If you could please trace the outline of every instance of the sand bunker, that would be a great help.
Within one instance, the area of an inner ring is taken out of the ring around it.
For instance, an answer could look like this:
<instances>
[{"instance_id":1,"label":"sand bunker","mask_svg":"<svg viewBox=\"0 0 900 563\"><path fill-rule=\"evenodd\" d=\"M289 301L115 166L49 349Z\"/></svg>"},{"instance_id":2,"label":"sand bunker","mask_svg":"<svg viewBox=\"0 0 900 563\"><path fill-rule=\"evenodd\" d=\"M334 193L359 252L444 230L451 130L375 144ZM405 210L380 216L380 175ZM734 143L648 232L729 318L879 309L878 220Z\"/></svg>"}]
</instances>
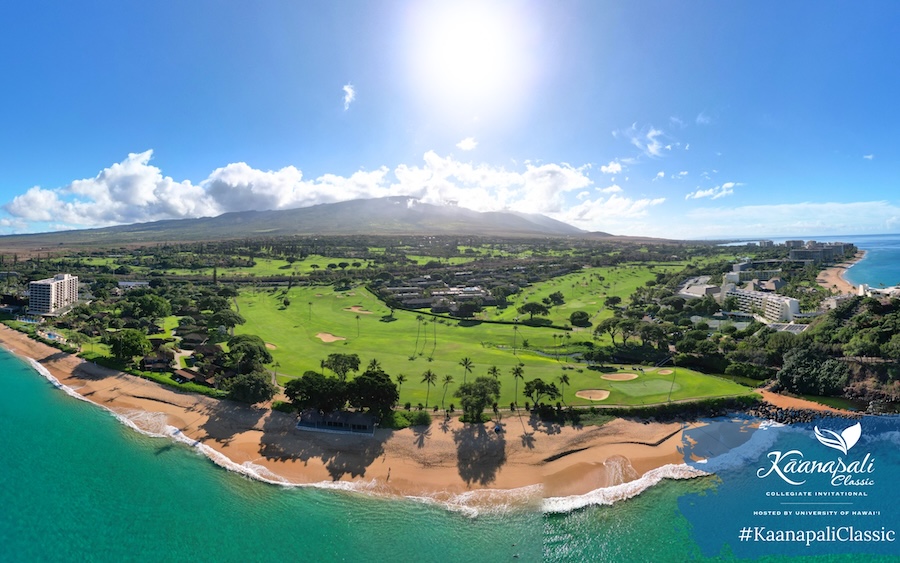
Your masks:
<instances>
[{"instance_id":1,"label":"sand bunker","mask_svg":"<svg viewBox=\"0 0 900 563\"><path fill-rule=\"evenodd\" d=\"M673 373L673 370L671 369L662 369L664 370L659 370L657 373L661 375L668 375Z\"/></svg>"},{"instance_id":2,"label":"sand bunker","mask_svg":"<svg viewBox=\"0 0 900 563\"><path fill-rule=\"evenodd\" d=\"M276 348L278 347L274 344L267 342L266 341L265 346L266 348L272 350L278 349Z\"/></svg>"},{"instance_id":3,"label":"sand bunker","mask_svg":"<svg viewBox=\"0 0 900 563\"><path fill-rule=\"evenodd\" d=\"M632 373L614 373L612 374L605 374L600 377L603 379L613 381L626 381L636 379L639 375Z\"/></svg>"},{"instance_id":4,"label":"sand bunker","mask_svg":"<svg viewBox=\"0 0 900 563\"><path fill-rule=\"evenodd\" d=\"M358 306L354 306L347 308L342 309L345 311L352 312L360 314L372 314L372 312L367 310L366 310L360 306L356 305Z\"/></svg>"},{"instance_id":5,"label":"sand bunker","mask_svg":"<svg viewBox=\"0 0 900 563\"><path fill-rule=\"evenodd\" d=\"M324 342L332 342L344 340L347 338L334 335L330 333L321 332L316 334L315 336Z\"/></svg>"},{"instance_id":6,"label":"sand bunker","mask_svg":"<svg viewBox=\"0 0 900 563\"><path fill-rule=\"evenodd\" d=\"M594 401L598 401L607 399L610 393L610 392L606 390L588 389L580 390L575 393L576 397L582 398Z\"/></svg>"}]
</instances>

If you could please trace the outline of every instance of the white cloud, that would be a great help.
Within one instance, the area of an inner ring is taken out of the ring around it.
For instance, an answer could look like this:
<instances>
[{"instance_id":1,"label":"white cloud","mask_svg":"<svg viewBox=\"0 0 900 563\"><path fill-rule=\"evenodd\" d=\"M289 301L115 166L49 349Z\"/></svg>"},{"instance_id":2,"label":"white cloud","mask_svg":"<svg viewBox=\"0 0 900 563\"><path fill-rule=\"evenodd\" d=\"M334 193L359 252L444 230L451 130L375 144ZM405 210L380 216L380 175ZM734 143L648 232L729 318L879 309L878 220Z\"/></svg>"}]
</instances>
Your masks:
<instances>
[{"instance_id":1,"label":"white cloud","mask_svg":"<svg viewBox=\"0 0 900 563\"><path fill-rule=\"evenodd\" d=\"M650 209L664 202L666 198L658 198L652 199L646 198L637 200L614 194L607 198L599 198L595 200L587 200L569 209L564 213L557 215L555 218L587 230L599 230L615 233L633 233L634 221L647 216Z\"/></svg>"},{"instance_id":2,"label":"white cloud","mask_svg":"<svg viewBox=\"0 0 900 563\"><path fill-rule=\"evenodd\" d=\"M617 174L621 172L622 168L621 164L617 161L612 161L607 165L601 166L601 172L607 174Z\"/></svg>"},{"instance_id":3,"label":"white cloud","mask_svg":"<svg viewBox=\"0 0 900 563\"><path fill-rule=\"evenodd\" d=\"M864 155L863 158L870 161L874 159L874 155L872 154L867 154L869 155Z\"/></svg>"},{"instance_id":4,"label":"white cloud","mask_svg":"<svg viewBox=\"0 0 900 563\"><path fill-rule=\"evenodd\" d=\"M659 171L653 179L653 181L660 180L665 178L665 174L664 171Z\"/></svg>"},{"instance_id":5,"label":"white cloud","mask_svg":"<svg viewBox=\"0 0 900 563\"><path fill-rule=\"evenodd\" d=\"M646 151L653 156L660 156L662 146L658 138L664 133L660 130L656 130L657 129L651 129L646 136L647 143L646 147Z\"/></svg>"},{"instance_id":6,"label":"white cloud","mask_svg":"<svg viewBox=\"0 0 900 563\"><path fill-rule=\"evenodd\" d=\"M348 111L351 104L356 98L356 94L355 89L352 84L348 83L342 87L344 93L343 100L344 111Z\"/></svg>"},{"instance_id":7,"label":"white cloud","mask_svg":"<svg viewBox=\"0 0 900 563\"><path fill-rule=\"evenodd\" d=\"M149 221L172 218L195 217L216 214L218 210L206 197L203 189L188 182L175 182L172 178L163 176L158 168L148 164L152 156L152 150L141 153L132 153L122 162L113 165L101 171L95 178L78 180L60 189L48 190L35 186L5 205L4 209L13 216L28 221L56 221L70 224L95 226Z\"/></svg>"},{"instance_id":8,"label":"white cloud","mask_svg":"<svg viewBox=\"0 0 900 563\"><path fill-rule=\"evenodd\" d=\"M697 116L695 120L697 125L708 125L712 122L712 118L704 112L700 112Z\"/></svg>"},{"instance_id":9,"label":"white cloud","mask_svg":"<svg viewBox=\"0 0 900 563\"><path fill-rule=\"evenodd\" d=\"M687 171L679 171L676 176L680 179L685 177L690 173Z\"/></svg>"},{"instance_id":10,"label":"white cloud","mask_svg":"<svg viewBox=\"0 0 900 563\"><path fill-rule=\"evenodd\" d=\"M623 190L620 186L616 185L612 185L610 186L605 188L599 189L601 188L597 188L597 192L598 191L602 193L621 193Z\"/></svg>"},{"instance_id":11,"label":"white cloud","mask_svg":"<svg viewBox=\"0 0 900 563\"><path fill-rule=\"evenodd\" d=\"M464 151L469 151L473 150L477 147L478 143L473 137L467 137L456 144L456 147Z\"/></svg>"},{"instance_id":12,"label":"white cloud","mask_svg":"<svg viewBox=\"0 0 900 563\"><path fill-rule=\"evenodd\" d=\"M684 121L678 117L677 116L673 116L669 118L669 120L672 125L683 129L686 125Z\"/></svg>"},{"instance_id":13,"label":"white cloud","mask_svg":"<svg viewBox=\"0 0 900 563\"><path fill-rule=\"evenodd\" d=\"M685 199L694 199L709 198L715 200L730 195L734 194L734 187L740 185L734 182L726 182L720 186L716 186L705 190L699 190L690 193L685 196Z\"/></svg>"},{"instance_id":14,"label":"white cloud","mask_svg":"<svg viewBox=\"0 0 900 563\"><path fill-rule=\"evenodd\" d=\"M735 208L697 208L687 212L686 217L694 226L694 237L732 237L748 235L755 236L788 236L851 235L858 234L861 228L873 233L896 231L897 219L900 215L900 207L887 201L840 203L836 202L820 203L807 202L794 204L744 206Z\"/></svg>"},{"instance_id":15,"label":"white cloud","mask_svg":"<svg viewBox=\"0 0 900 563\"><path fill-rule=\"evenodd\" d=\"M643 128L639 130L636 123L629 128L623 131L631 143L633 145L649 156L653 156L657 157L662 155L662 151L664 147L661 141L661 137L664 137L664 132L651 126Z\"/></svg>"}]
</instances>

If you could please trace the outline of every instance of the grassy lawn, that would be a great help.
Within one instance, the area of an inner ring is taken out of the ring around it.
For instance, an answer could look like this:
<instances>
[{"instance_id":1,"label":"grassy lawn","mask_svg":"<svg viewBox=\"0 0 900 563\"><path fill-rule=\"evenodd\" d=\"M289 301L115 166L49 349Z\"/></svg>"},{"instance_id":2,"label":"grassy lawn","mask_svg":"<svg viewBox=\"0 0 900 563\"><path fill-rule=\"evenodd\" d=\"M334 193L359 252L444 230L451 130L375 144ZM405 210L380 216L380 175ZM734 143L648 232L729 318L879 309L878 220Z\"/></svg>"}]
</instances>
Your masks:
<instances>
[{"instance_id":1,"label":"grassy lawn","mask_svg":"<svg viewBox=\"0 0 900 563\"><path fill-rule=\"evenodd\" d=\"M519 294L511 297L506 308L492 308L487 311L486 317L495 320L528 319L516 310L527 302L540 302L544 298L558 291L563 294L565 301L563 305L550 307L550 316L544 317L559 325L568 324L571 313L579 310L587 312L591 317L594 324L605 318L612 316L614 312L604 306L604 300L611 296L619 296L625 303L637 287L645 285L647 281L654 280L657 269L651 270L645 267L626 266L620 267L587 268L581 271L538 283L526 288Z\"/></svg>"},{"instance_id":2,"label":"grassy lawn","mask_svg":"<svg viewBox=\"0 0 900 563\"><path fill-rule=\"evenodd\" d=\"M314 271L326 271L329 263L338 264L345 262L351 265L346 270L354 270L353 263L361 263L360 268L366 268L370 262L364 259L327 257L316 255L311 255L303 259L291 263L286 260L267 258L257 258L254 266L249 268L234 267L230 268L217 268L218 276L233 277L253 277L286 276L293 274L308 274ZM202 268L197 270L187 269L171 269L165 270L171 275L185 276L202 275L212 275L213 268ZM335 268L335 272L341 272L341 268Z\"/></svg>"},{"instance_id":3,"label":"grassy lawn","mask_svg":"<svg viewBox=\"0 0 900 563\"><path fill-rule=\"evenodd\" d=\"M648 372L634 381L616 382L601 379L602 372L587 369L586 364L568 363L563 355L560 360L540 354L534 348L551 348L557 344L553 337L559 330L522 326L499 325L439 318L398 310L392 320L388 315L391 311L361 286L345 292L335 292L331 286L293 287L287 295L292 305L283 308L284 288L244 290L236 301L247 323L237 328L236 333L256 334L274 347L271 351L281 383L308 370L320 371L320 362L332 353L358 354L363 366L374 357L393 378L402 373L408 378L401 388L401 402L425 403L427 392L429 405L440 404L444 389L441 383L445 375L453 375L454 381L448 386L446 404L453 402L452 393L463 380L465 372L458 362L464 357L470 357L475 366L468 378L486 375L490 366L497 366L501 372L501 405L509 406L517 387L510 370L520 362L524 364L525 381L538 377L554 382L565 372L571 383L565 390L565 400L570 404L619 404L636 405L666 401L671 387L673 400L701 397L747 394L749 390L730 381L679 368L672 387L672 376ZM609 390L611 394L607 401L597 402L575 398L575 390L588 388ZM421 381L423 372L430 369L438 375L439 384L428 390ZM320 333L343 338L330 342L321 340ZM575 334L570 343L591 337L589 333ZM524 382L520 380L518 386L520 406L527 400L520 395ZM521 349L523 339L528 340L531 350Z\"/></svg>"}]
</instances>

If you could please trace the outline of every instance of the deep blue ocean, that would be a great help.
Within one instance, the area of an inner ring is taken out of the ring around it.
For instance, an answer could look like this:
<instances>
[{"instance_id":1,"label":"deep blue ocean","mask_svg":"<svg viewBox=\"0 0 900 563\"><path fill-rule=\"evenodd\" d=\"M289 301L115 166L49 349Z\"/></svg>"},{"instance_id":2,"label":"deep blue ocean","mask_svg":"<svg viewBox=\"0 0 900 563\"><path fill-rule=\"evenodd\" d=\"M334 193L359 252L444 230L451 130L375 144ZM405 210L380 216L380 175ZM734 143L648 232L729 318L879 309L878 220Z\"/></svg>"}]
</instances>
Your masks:
<instances>
[{"instance_id":1,"label":"deep blue ocean","mask_svg":"<svg viewBox=\"0 0 900 563\"><path fill-rule=\"evenodd\" d=\"M106 410L73 397L57 388L26 362L0 350L0 561L258 561L275 559L333 561L597 561L602 562L767 561L900 561L900 417L863 417L857 434L851 421L841 419L784 427L741 418L715 419L681 433L686 465L671 466L631 484L578 497L547 500L541 509L501 509L477 513L408 499L385 499L354 492L307 487L289 488L258 482L218 466L189 446L135 432ZM866 259L850 270L852 283L893 285L900 282L900 236L838 237L869 251ZM698 469L713 475L686 479L670 479Z\"/></svg>"}]
</instances>

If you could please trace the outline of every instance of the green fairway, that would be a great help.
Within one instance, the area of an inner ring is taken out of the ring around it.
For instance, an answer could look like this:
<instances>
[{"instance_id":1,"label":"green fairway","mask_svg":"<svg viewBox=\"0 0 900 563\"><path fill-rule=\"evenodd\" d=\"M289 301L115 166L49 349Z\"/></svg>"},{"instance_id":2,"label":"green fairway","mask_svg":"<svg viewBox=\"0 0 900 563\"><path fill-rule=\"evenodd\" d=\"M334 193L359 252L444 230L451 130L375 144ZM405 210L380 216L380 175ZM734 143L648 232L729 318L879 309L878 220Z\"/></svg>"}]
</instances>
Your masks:
<instances>
[{"instance_id":1,"label":"green fairway","mask_svg":"<svg viewBox=\"0 0 900 563\"><path fill-rule=\"evenodd\" d=\"M458 402L451 394L464 379L487 375L488 369L495 365L500 371L501 393L500 406L506 408L513 401L518 382L518 403L522 405L529 400L521 395L524 382L538 377L559 384L558 378L565 373L570 382L564 389L565 403L577 405L604 404L636 405L667 401L670 387L672 400L748 394L749 390L730 381L678 368L674 388L671 375L661 375L649 371L633 381L616 382L601 379L602 373L588 368L585 364L569 363L564 355L558 360L534 350L560 347L554 337L563 331L545 328L491 324L440 318L408 311L396 311L392 319L389 309L362 287L336 293L331 286L295 287L285 294L284 288L244 290L237 299L240 314L248 321L235 332L256 334L269 344L281 384L310 370L321 371L321 361L331 353L358 354L363 367L373 358L393 377L403 373L407 379L401 389L401 402L425 403L427 393L429 405L441 404L445 389L441 383L428 389L422 381L422 374L429 369L438 375L440 383L446 374L455 378L447 388L445 405ZM611 393L607 401L595 402L574 397L578 389L606 389ZM510 370L522 362L525 380L515 381ZM591 336L589 332L573 333L566 347ZM472 373L466 374L459 363L466 356L475 364ZM521 348L526 340L530 349Z\"/></svg>"},{"instance_id":2,"label":"green fairway","mask_svg":"<svg viewBox=\"0 0 900 563\"><path fill-rule=\"evenodd\" d=\"M529 317L518 312L518 308L528 302L540 302L554 292L561 292L565 299L565 304L550 307L550 315L544 318L557 325L568 325L570 315L577 310L589 313L594 324L613 315L613 311L604 305L605 298L615 296L621 298L624 304L637 288L656 278L655 274L678 266L660 265L651 269L644 265L638 266L623 266L596 268L586 268L577 272L535 284L523 289L521 293L510 297L508 306L504 308L491 308L483 315L486 319L511 321L515 319L525 320Z\"/></svg>"}]
</instances>

